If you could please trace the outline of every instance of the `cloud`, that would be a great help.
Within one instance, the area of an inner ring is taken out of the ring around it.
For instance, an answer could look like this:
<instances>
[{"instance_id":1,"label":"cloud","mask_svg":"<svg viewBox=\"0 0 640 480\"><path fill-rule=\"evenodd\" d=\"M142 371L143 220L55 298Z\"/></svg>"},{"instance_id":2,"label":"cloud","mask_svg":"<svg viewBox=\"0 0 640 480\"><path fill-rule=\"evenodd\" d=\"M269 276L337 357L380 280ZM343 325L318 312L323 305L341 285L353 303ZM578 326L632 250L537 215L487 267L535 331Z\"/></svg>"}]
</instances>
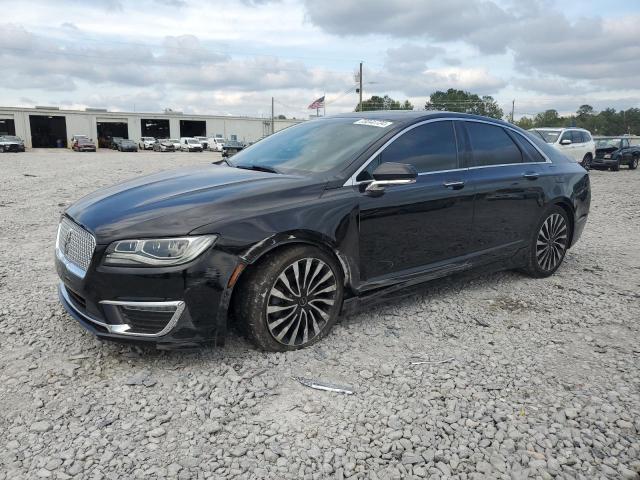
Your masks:
<instances>
[{"instance_id":1,"label":"cloud","mask_svg":"<svg viewBox=\"0 0 640 480\"><path fill-rule=\"evenodd\" d=\"M383 35L401 39L427 39L439 42L462 41L485 54L513 53L516 68L572 79L585 79L607 88L620 89L637 88L637 79L640 74L640 44L637 37L640 15L615 16L611 19L579 17L571 20L548 3L541 0L533 0L525 4L518 2L515 8L509 8L509 3L486 0L424 0L418 3L411 0L373 0L364 4L358 0L343 0L332 8L326 8L324 0L305 0L308 21L327 32L344 36Z\"/></svg>"},{"instance_id":2,"label":"cloud","mask_svg":"<svg viewBox=\"0 0 640 480\"><path fill-rule=\"evenodd\" d=\"M410 43L406 43L396 48L391 48L387 49L385 61L385 66L389 71L404 72L412 73L426 69L427 61L446 52L444 48L433 46L426 46Z\"/></svg>"}]
</instances>

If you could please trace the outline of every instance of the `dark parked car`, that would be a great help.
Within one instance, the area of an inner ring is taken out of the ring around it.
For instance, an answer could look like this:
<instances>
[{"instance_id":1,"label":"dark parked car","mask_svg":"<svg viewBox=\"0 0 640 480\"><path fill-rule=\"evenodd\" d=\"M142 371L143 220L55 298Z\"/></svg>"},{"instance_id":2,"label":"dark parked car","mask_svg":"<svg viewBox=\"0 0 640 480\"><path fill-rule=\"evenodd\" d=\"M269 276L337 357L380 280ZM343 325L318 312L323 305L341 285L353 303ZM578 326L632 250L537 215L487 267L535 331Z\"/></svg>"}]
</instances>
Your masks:
<instances>
[{"instance_id":1,"label":"dark parked car","mask_svg":"<svg viewBox=\"0 0 640 480\"><path fill-rule=\"evenodd\" d=\"M591 164L592 168L608 168L613 171L618 171L621 165L628 165L629 169L636 169L640 160L640 146L631 145L629 139L624 137L595 137L596 149L596 154L595 158Z\"/></svg>"},{"instance_id":2,"label":"dark parked car","mask_svg":"<svg viewBox=\"0 0 640 480\"><path fill-rule=\"evenodd\" d=\"M245 148L244 144L236 140L225 140L225 141L222 147L222 157L231 157Z\"/></svg>"},{"instance_id":3,"label":"dark parked car","mask_svg":"<svg viewBox=\"0 0 640 480\"><path fill-rule=\"evenodd\" d=\"M118 144L117 149L122 152L136 152L138 151L138 147L137 143L131 140L126 139L122 139Z\"/></svg>"},{"instance_id":4,"label":"dark parked car","mask_svg":"<svg viewBox=\"0 0 640 480\"><path fill-rule=\"evenodd\" d=\"M9 135L0 136L0 152L24 152L25 150L24 141L20 137Z\"/></svg>"},{"instance_id":5,"label":"dark parked car","mask_svg":"<svg viewBox=\"0 0 640 480\"><path fill-rule=\"evenodd\" d=\"M72 148L74 151L81 152L85 151L96 152L96 145L91 139L85 138L78 138L73 141Z\"/></svg>"},{"instance_id":6,"label":"dark parked car","mask_svg":"<svg viewBox=\"0 0 640 480\"><path fill-rule=\"evenodd\" d=\"M521 269L533 277L548 277L559 268L567 250L578 240L585 226L590 206L590 177L582 167L535 136L507 123L483 117L443 112L358 112L304 122L271 135L227 160L227 166L212 165L160 172L100 190L79 200L63 213L56 242L56 267L61 280L59 291L62 304L84 327L103 339L151 341L163 348L224 341L229 317L261 348L276 351L294 350L314 343L329 331L341 312L353 311L409 286L470 269Z\"/></svg>"},{"instance_id":7,"label":"dark parked car","mask_svg":"<svg viewBox=\"0 0 640 480\"><path fill-rule=\"evenodd\" d=\"M125 139L122 137L112 137L111 141L111 145L110 143L112 149L117 150L119 143Z\"/></svg>"},{"instance_id":8,"label":"dark parked car","mask_svg":"<svg viewBox=\"0 0 640 480\"><path fill-rule=\"evenodd\" d=\"M156 139L156 140L152 147L153 151L166 152L174 152L175 150L175 146L172 140L168 139Z\"/></svg>"}]
</instances>

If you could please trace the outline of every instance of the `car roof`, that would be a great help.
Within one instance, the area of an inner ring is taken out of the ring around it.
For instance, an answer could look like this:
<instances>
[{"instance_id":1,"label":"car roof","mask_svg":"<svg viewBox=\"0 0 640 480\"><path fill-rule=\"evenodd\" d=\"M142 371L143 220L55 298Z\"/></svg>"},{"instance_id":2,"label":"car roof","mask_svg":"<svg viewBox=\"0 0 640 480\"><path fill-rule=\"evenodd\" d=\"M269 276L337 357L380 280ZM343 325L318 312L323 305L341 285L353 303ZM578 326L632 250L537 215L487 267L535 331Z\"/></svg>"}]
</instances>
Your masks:
<instances>
[{"instance_id":1,"label":"car roof","mask_svg":"<svg viewBox=\"0 0 640 480\"><path fill-rule=\"evenodd\" d=\"M401 125L415 123L420 121L439 118L462 119L474 119L484 121L488 121L513 128L517 126L498 119L477 115L457 112L441 111L430 111L420 110L416 111L396 110L382 110L384 111L352 112L338 114L319 118L349 118L360 119L387 120L395 122Z\"/></svg>"},{"instance_id":2,"label":"car roof","mask_svg":"<svg viewBox=\"0 0 640 480\"><path fill-rule=\"evenodd\" d=\"M536 127L531 129L532 130L545 131L568 130L578 130L582 131L589 132L588 130L578 127Z\"/></svg>"}]
</instances>

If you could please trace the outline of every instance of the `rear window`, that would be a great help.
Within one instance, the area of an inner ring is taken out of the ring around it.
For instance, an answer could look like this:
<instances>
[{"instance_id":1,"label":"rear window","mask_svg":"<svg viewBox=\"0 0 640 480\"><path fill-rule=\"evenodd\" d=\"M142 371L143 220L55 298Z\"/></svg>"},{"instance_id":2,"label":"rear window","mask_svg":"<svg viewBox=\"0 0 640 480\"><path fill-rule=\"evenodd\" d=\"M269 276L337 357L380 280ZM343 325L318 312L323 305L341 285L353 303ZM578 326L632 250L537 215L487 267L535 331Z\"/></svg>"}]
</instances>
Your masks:
<instances>
[{"instance_id":1,"label":"rear window","mask_svg":"<svg viewBox=\"0 0 640 480\"><path fill-rule=\"evenodd\" d=\"M535 128L532 132L538 135L547 143L551 144L556 143L561 132L561 130L535 130Z\"/></svg>"}]
</instances>

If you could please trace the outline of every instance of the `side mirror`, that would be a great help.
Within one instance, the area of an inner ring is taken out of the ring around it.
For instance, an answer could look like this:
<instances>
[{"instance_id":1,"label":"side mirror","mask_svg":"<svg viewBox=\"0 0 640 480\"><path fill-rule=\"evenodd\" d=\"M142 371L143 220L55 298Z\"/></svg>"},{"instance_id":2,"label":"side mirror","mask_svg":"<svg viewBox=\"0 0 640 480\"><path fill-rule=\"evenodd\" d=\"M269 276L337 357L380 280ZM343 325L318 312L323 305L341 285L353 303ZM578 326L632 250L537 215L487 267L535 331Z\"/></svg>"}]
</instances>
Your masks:
<instances>
[{"instance_id":1,"label":"side mirror","mask_svg":"<svg viewBox=\"0 0 640 480\"><path fill-rule=\"evenodd\" d=\"M572 141L568 139L565 139L561 140L560 144L563 145L568 145L572 144Z\"/></svg>"},{"instance_id":2,"label":"side mirror","mask_svg":"<svg viewBox=\"0 0 640 480\"><path fill-rule=\"evenodd\" d=\"M418 175L417 171L412 165L390 162L386 162L379 165L372 174L374 179L366 188L366 192L383 192L386 186L397 185L403 185L415 183Z\"/></svg>"}]
</instances>

